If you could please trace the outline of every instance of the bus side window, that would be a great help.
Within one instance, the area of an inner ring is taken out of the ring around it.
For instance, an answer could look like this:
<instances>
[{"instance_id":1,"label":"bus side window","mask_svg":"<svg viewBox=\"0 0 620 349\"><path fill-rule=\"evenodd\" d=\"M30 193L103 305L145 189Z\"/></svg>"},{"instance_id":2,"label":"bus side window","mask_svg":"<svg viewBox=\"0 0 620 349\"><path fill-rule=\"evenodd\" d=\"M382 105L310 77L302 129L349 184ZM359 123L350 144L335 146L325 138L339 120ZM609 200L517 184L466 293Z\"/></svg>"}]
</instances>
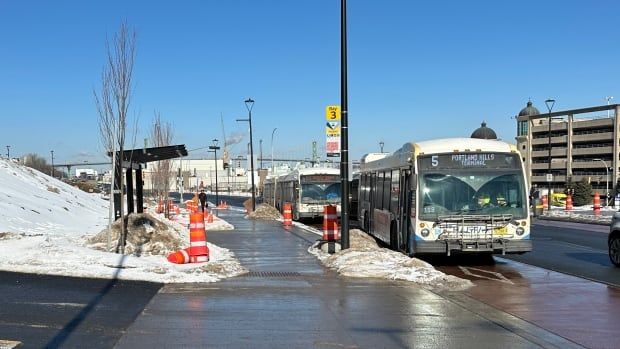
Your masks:
<instances>
[{"instance_id":1,"label":"bus side window","mask_svg":"<svg viewBox=\"0 0 620 349\"><path fill-rule=\"evenodd\" d=\"M392 171L391 192L391 204L390 202L391 211L394 215L398 215L399 211L399 207L400 185L400 174L399 170Z\"/></svg>"},{"instance_id":2,"label":"bus side window","mask_svg":"<svg viewBox=\"0 0 620 349\"><path fill-rule=\"evenodd\" d=\"M375 204L376 204L375 208L378 209L383 209L383 205L382 201L383 195L383 188L384 174L381 172L377 174L375 189Z\"/></svg>"},{"instance_id":3,"label":"bus side window","mask_svg":"<svg viewBox=\"0 0 620 349\"><path fill-rule=\"evenodd\" d=\"M390 211L391 191L391 171L387 170L389 171L384 172L383 193L383 209L386 210Z\"/></svg>"}]
</instances>

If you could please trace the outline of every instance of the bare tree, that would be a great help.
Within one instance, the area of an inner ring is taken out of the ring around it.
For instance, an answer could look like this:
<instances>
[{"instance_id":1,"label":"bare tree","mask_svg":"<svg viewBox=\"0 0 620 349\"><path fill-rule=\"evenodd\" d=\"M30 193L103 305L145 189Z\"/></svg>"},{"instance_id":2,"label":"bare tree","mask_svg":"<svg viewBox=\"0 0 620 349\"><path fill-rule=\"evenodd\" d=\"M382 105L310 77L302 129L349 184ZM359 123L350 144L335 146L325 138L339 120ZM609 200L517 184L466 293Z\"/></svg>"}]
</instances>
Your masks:
<instances>
[{"instance_id":1,"label":"bare tree","mask_svg":"<svg viewBox=\"0 0 620 349\"><path fill-rule=\"evenodd\" d=\"M114 183L114 201L111 200L111 206L118 206L111 209L110 216L116 218L116 212L111 211L115 208L124 221L122 166L122 159L116 158L116 154L123 154L124 147L128 112L132 93L132 80L135 57L136 37L135 31L129 29L127 23L123 22L120 27L119 32L115 34L111 43L106 39L107 61L102 71L101 82L101 90L98 94L95 90L94 95L99 117L99 125L101 140L107 152L112 154L112 172L115 178ZM124 254L124 247L126 239L126 230L124 224L121 224L121 231L119 244L120 252Z\"/></svg>"},{"instance_id":2,"label":"bare tree","mask_svg":"<svg viewBox=\"0 0 620 349\"><path fill-rule=\"evenodd\" d=\"M152 178L156 196L158 200L164 200L166 216L169 214L168 200L167 200L170 189L170 181L173 176L172 169L172 160L162 160L164 161L159 161L154 165L153 176ZM172 125L167 122L162 124L160 112L154 111L155 116L151 131L151 142L154 147L170 146L173 138Z\"/></svg>"}]
</instances>

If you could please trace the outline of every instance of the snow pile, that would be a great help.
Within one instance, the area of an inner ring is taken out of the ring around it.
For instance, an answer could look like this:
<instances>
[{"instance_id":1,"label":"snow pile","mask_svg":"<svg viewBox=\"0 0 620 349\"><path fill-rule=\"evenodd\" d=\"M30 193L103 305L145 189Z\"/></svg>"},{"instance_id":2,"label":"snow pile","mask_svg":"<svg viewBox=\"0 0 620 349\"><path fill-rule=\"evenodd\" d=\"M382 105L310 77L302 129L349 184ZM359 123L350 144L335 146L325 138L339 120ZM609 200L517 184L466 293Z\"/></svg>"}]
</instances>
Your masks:
<instances>
[{"instance_id":1,"label":"snow pile","mask_svg":"<svg viewBox=\"0 0 620 349\"><path fill-rule=\"evenodd\" d=\"M97 195L89 194L35 170L5 159L0 159L0 232L8 232L28 235L47 234L51 232L78 233L76 229L90 231L102 226L107 215L108 203Z\"/></svg>"},{"instance_id":2,"label":"snow pile","mask_svg":"<svg viewBox=\"0 0 620 349\"><path fill-rule=\"evenodd\" d=\"M209 263L172 264L166 260L167 253L189 246L188 214L180 214L175 222L164 219L162 215L132 215L128 220L129 231L125 255L107 252L107 233L108 201L102 200L99 195L86 193L39 172L5 159L0 159L0 257L0 270L8 271L94 278L113 278L167 283L178 282L210 282L248 272L235 258L233 252L209 243L210 259ZM214 216L214 222L206 224L207 231L234 229L232 225ZM114 223L110 237L112 249L116 249L121 221Z\"/></svg>"},{"instance_id":3,"label":"snow pile","mask_svg":"<svg viewBox=\"0 0 620 349\"><path fill-rule=\"evenodd\" d=\"M281 220L282 216L278 210L272 206L263 203L257 206L255 211L250 213L247 217L251 219L270 220Z\"/></svg>"},{"instance_id":4,"label":"snow pile","mask_svg":"<svg viewBox=\"0 0 620 349\"><path fill-rule=\"evenodd\" d=\"M181 237L186 233L178 228L164 223L152 216L146 213L138 214L133 213L128 216L126 228L126 242L124 250L126 254L130 254L138 256L143 254L158 255L164 255L179 250L186 244ZM121 225L121 220L118 220L112 225L111 230L105 229L95 236L88 238L86 242L88 247L109 252L118 252L119 248L118 243L120 241Z\"/></svg>"},{"instance_id":5,"label":"snow pile","mask_svg":"<svg viewBox=\"0 0 620 349\"><path fill-rule=\"evenodd\" d=\"M432 265L416 258L410 258L399 252L380 247L372 237L357 229L352 229L350 233L350 248L330 255L318 248L320 241L311 246L308 251L319 258L324 265L335 270L342 275L352 277L370 277L409 281L436 290L448 290L455 291L464 290L474 285L471 281L448 275L436 270Z\"/></svg>"},{"instance_id":6,"label":"snow pile","mask_svg":"<svg viewBox=\"0 0 620 349\"><path fill-rule=\"evenodd\" d=\"M611 222L612 215L606 215L602 214L598 216L594 215L594 212L590 211L569 211L551 210L550 214L546 212L542 217L547 217L551 219L558 219L565 220L573 222L585 223L606 224L612 223Z\"/></svg>"}]
</instances>

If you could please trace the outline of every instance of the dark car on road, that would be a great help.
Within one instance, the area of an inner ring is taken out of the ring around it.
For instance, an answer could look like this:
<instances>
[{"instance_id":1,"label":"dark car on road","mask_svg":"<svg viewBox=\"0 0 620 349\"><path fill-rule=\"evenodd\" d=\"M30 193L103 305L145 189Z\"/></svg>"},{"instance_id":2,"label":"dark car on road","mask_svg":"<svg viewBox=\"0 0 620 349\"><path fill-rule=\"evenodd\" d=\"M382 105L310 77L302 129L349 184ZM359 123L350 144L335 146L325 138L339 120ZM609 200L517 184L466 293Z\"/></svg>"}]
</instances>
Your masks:
<instances>
[{"instance_id":1,"label":"dark car on road","mask_svg":"<svg viewBox=\"0 0 620 349\"><path fill-rule=\"evenodd\" d=\"M620 212L616 212L613 216L610 227L610 233L608 239L609 257L611 261L616 267L620 267Z\"/></svg>"}]
</instances>

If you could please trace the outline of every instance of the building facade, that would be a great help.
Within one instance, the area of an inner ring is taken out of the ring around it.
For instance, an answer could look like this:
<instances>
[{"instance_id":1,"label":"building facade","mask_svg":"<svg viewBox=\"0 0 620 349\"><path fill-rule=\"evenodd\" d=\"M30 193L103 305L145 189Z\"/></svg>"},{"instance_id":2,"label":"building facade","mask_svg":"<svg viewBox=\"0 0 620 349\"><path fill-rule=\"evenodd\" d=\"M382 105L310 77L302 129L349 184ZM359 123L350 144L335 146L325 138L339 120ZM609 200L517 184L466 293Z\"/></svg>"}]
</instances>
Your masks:
<instances>
[{"instance_id":1,"label":"building facade","mask_svg":"<svg viewBox=\"0 0 620 349\"><path fill-rule=\"evenodd\" d=\"M620 124L616 116L620 110L620 106L616 104L547 113L540 113L530 100L517 116L517 145L523 159L530 186L544 190L550 187L552 192L564 192L569 182L578 182L584 179L590 182L594 190L605 198L608 190L610 198L614 196L618 188L620 145Z\"/></svg>"}]
</instances>

